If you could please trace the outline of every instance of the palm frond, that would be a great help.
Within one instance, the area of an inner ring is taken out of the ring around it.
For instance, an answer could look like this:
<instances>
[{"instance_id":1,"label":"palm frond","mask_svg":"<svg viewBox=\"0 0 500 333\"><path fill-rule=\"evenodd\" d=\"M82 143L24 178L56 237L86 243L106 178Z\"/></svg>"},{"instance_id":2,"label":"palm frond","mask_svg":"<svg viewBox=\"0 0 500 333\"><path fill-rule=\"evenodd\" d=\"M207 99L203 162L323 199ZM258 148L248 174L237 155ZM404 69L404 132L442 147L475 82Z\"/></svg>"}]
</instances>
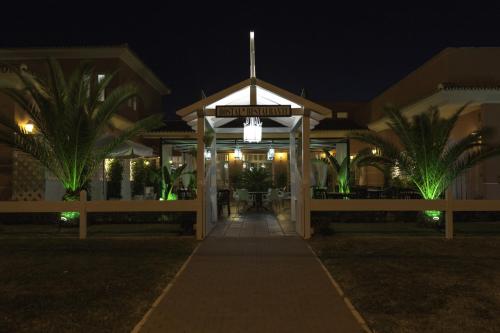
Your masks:
<instances>
[{"instance_id":1,"label":"palm frond","mask_svg":"<svg viewBox=\"0 0 500 333\"><path fill-rule=\"evenodd\" d=\"M86 185L102 161L112 150L125 141L157 126L161 126L161 116L157 115L138 121L128 129L118 134L116 140L104 148L97 147L97 140L104 134L111 118L128 98L137 94L137 89L132 86L119 87L111 91L103 102L99 101L99 96L113 79L114 74L108 75L106 79L95 85L90 80L94 72L93 66L88 62L83 62L66 78L60 65L54 58L47 61L48 75L46 80L15 68L11 68L20 83L16 86L0 85L0 91L9 97L24 110L32 120L36 129L36 135L30 135L26 133L9 119L0 118L0 141L5 142L35 158L60 180L68 191L76 192Z\"/></svg>"},{"instance_id":2,"label":"palm frond","mask_svg":"<svg viewBox=\"0 0 500 333\"><path fill-rule=\"evenodd\" d=\"M427 111L414 116L410 120L403 116L400 110L393 108L386 109L389 121L388 126L394 133L399 141L397 145L374 133L354 133L349 137L369 144L377 148L381 152L378 156L366 154L358 157L356 161L357 165L367 165L383 167L398 167L419 190L425 199L434 199L440 196L453 180L464 171L483 160L500 154L499 148L493 147L486 147L482 141L487 131L481 130L466 136L456 142L451 142L450 135L463 111L469 104L465 104L448 118L441 117L438 108L432 107Z\"/></svg>"}]
</instances>

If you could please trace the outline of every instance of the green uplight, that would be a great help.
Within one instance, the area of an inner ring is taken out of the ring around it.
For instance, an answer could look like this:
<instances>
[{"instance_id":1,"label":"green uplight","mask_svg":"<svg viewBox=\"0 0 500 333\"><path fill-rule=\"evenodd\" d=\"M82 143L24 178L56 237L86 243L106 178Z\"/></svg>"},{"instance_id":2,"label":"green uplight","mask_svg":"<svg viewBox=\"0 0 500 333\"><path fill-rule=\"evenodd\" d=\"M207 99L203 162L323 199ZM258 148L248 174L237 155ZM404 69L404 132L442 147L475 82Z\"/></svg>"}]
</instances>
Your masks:
<instances>
[{"instance_id":1,"label":"green uplight","mask_svg":"<svg viewBox=\"0 0 500 333\"><path fill-rule=\"evenodd\" d=\"M79 218L80 214L79 212L62 212L60 216L60 219L65 222L73 220Z\"/></svg>"},{"instance_id":2,"label":"green uplight","mask_svg":"<svg viewBox=\"0 0 500 333\"><path fill-rule=\"evenodd\" d=\"M173 201L178 199L177 195L173 193L169 193L167 199L169 201Z\"/></svg>"},{"instance_id":3,"label":"green uplight","mask_svg":"<svg viewBox=\"0 0 500 333\"><path fill-rule=\"evenodd\" d=\"M427 210L426 212L425 210L425 215L429 218L436 222L440 220L441 215L441 211L431 210Z\"/></svg>"}]
</instances>

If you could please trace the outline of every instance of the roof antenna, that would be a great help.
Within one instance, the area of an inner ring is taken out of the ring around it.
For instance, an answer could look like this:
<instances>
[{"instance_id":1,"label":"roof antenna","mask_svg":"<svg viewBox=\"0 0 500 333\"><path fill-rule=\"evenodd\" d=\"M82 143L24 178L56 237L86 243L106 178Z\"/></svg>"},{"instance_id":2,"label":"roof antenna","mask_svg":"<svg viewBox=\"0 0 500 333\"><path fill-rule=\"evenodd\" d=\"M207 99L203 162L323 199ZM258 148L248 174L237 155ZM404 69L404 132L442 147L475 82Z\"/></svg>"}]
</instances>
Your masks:
<instances>
[{"instance_id":1,"label":"roof antenna","mask_svg":"<svg viewBox=\"0 0 500 333\"><path fill-rule=\"evenodd\" d=\"M301 91L300 96L304 98L308 97L307 96L307 93L305 88L302 88Z\"/></svg>"},{"instance_id":2,"label":"roof antenna","mask_svg":"<svg viewBox=\"0 0 500 333\"><path fill-rule=\"evenodd\" d=\"M256 78L255 58L255 48L254 31L250 31L250 78Z\"/></svg>"},{"instance_id":3,"label":"roof antenna","mask_svg":"<svg viewBox=\"0 0 500 333\"><path fill-rule=\"evenodd\" d=\"M201 89L201 99L205 99L207 97L203 89Z\"/></svg>"}]
</instances>

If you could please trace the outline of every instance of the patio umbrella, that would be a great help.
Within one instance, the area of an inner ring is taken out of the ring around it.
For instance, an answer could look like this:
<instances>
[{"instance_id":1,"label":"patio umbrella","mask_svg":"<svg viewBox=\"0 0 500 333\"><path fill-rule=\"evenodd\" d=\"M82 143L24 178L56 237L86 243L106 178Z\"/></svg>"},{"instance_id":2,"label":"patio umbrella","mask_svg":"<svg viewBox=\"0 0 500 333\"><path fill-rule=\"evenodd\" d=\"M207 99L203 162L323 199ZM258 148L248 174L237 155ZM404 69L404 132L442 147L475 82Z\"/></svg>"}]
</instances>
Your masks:
<instances>
[{"instance_id":1,"label":"patio umbrella","mask_svg":"<svg viewBox=\"0 0 500 333\"><path fill-rule=\"evenodd\" d=\"M110 158L129 159L141 157L153 157L153 150L152 148L130 140L126 140L119 145L112 151L111 151L107 157ZM106 134L98 140L96 146L99 147L103 147L112 143L116 138L113 134ZM107 182L103 181L102 186L102 194L104 198L106 194L106 183ZM105 173L105 165L103 161L103 176Z\"/></svg>"},{"instance_id":2,"label":"patio umbrella","mask_svg":"<svg viewBox=\"0 0 500 333\"><path fill-rule=\"evenodd\" d=\"M108 156L110 158L126 158L149 157L153 157L153 149L144 145L130 140L126 140L121 144L114 149ZM110 144L117 138L111 134L107 134L97 141L97 147L102 147L106 145Z\"/></svg>"}]
</instances>

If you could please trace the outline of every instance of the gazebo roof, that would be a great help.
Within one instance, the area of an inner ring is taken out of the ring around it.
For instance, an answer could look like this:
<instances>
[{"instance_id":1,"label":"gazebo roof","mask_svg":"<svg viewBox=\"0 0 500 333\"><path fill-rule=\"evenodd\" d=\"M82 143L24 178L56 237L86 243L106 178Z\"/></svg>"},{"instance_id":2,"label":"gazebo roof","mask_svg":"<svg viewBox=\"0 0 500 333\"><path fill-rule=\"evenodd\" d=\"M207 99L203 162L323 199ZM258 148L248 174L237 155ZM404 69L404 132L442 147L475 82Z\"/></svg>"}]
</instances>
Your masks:
<instances>
[{"instance_id":1,"label":"gazebo roof","mask_svg":"<svg viewBox=\"0 0 500 333\"><path fill-rule=\"evenodd\" d=\"M250 88L253 83L256 87L257 105L289 105L292 110L292 117L270 117L273 121L282 125L281 127L292 127L299 121L305 110L311 113L311 128L314 128L321 120L332 116L332 111L326 107L259 79L255 78L249 78L181 109L176 112L191 128L195 129L198 111L202 111L207 119L214 128L219 128L231 122L237 118L215 118L215 110L217 106L230 105L250 105Z\"/></svg>"}]
</instances>

